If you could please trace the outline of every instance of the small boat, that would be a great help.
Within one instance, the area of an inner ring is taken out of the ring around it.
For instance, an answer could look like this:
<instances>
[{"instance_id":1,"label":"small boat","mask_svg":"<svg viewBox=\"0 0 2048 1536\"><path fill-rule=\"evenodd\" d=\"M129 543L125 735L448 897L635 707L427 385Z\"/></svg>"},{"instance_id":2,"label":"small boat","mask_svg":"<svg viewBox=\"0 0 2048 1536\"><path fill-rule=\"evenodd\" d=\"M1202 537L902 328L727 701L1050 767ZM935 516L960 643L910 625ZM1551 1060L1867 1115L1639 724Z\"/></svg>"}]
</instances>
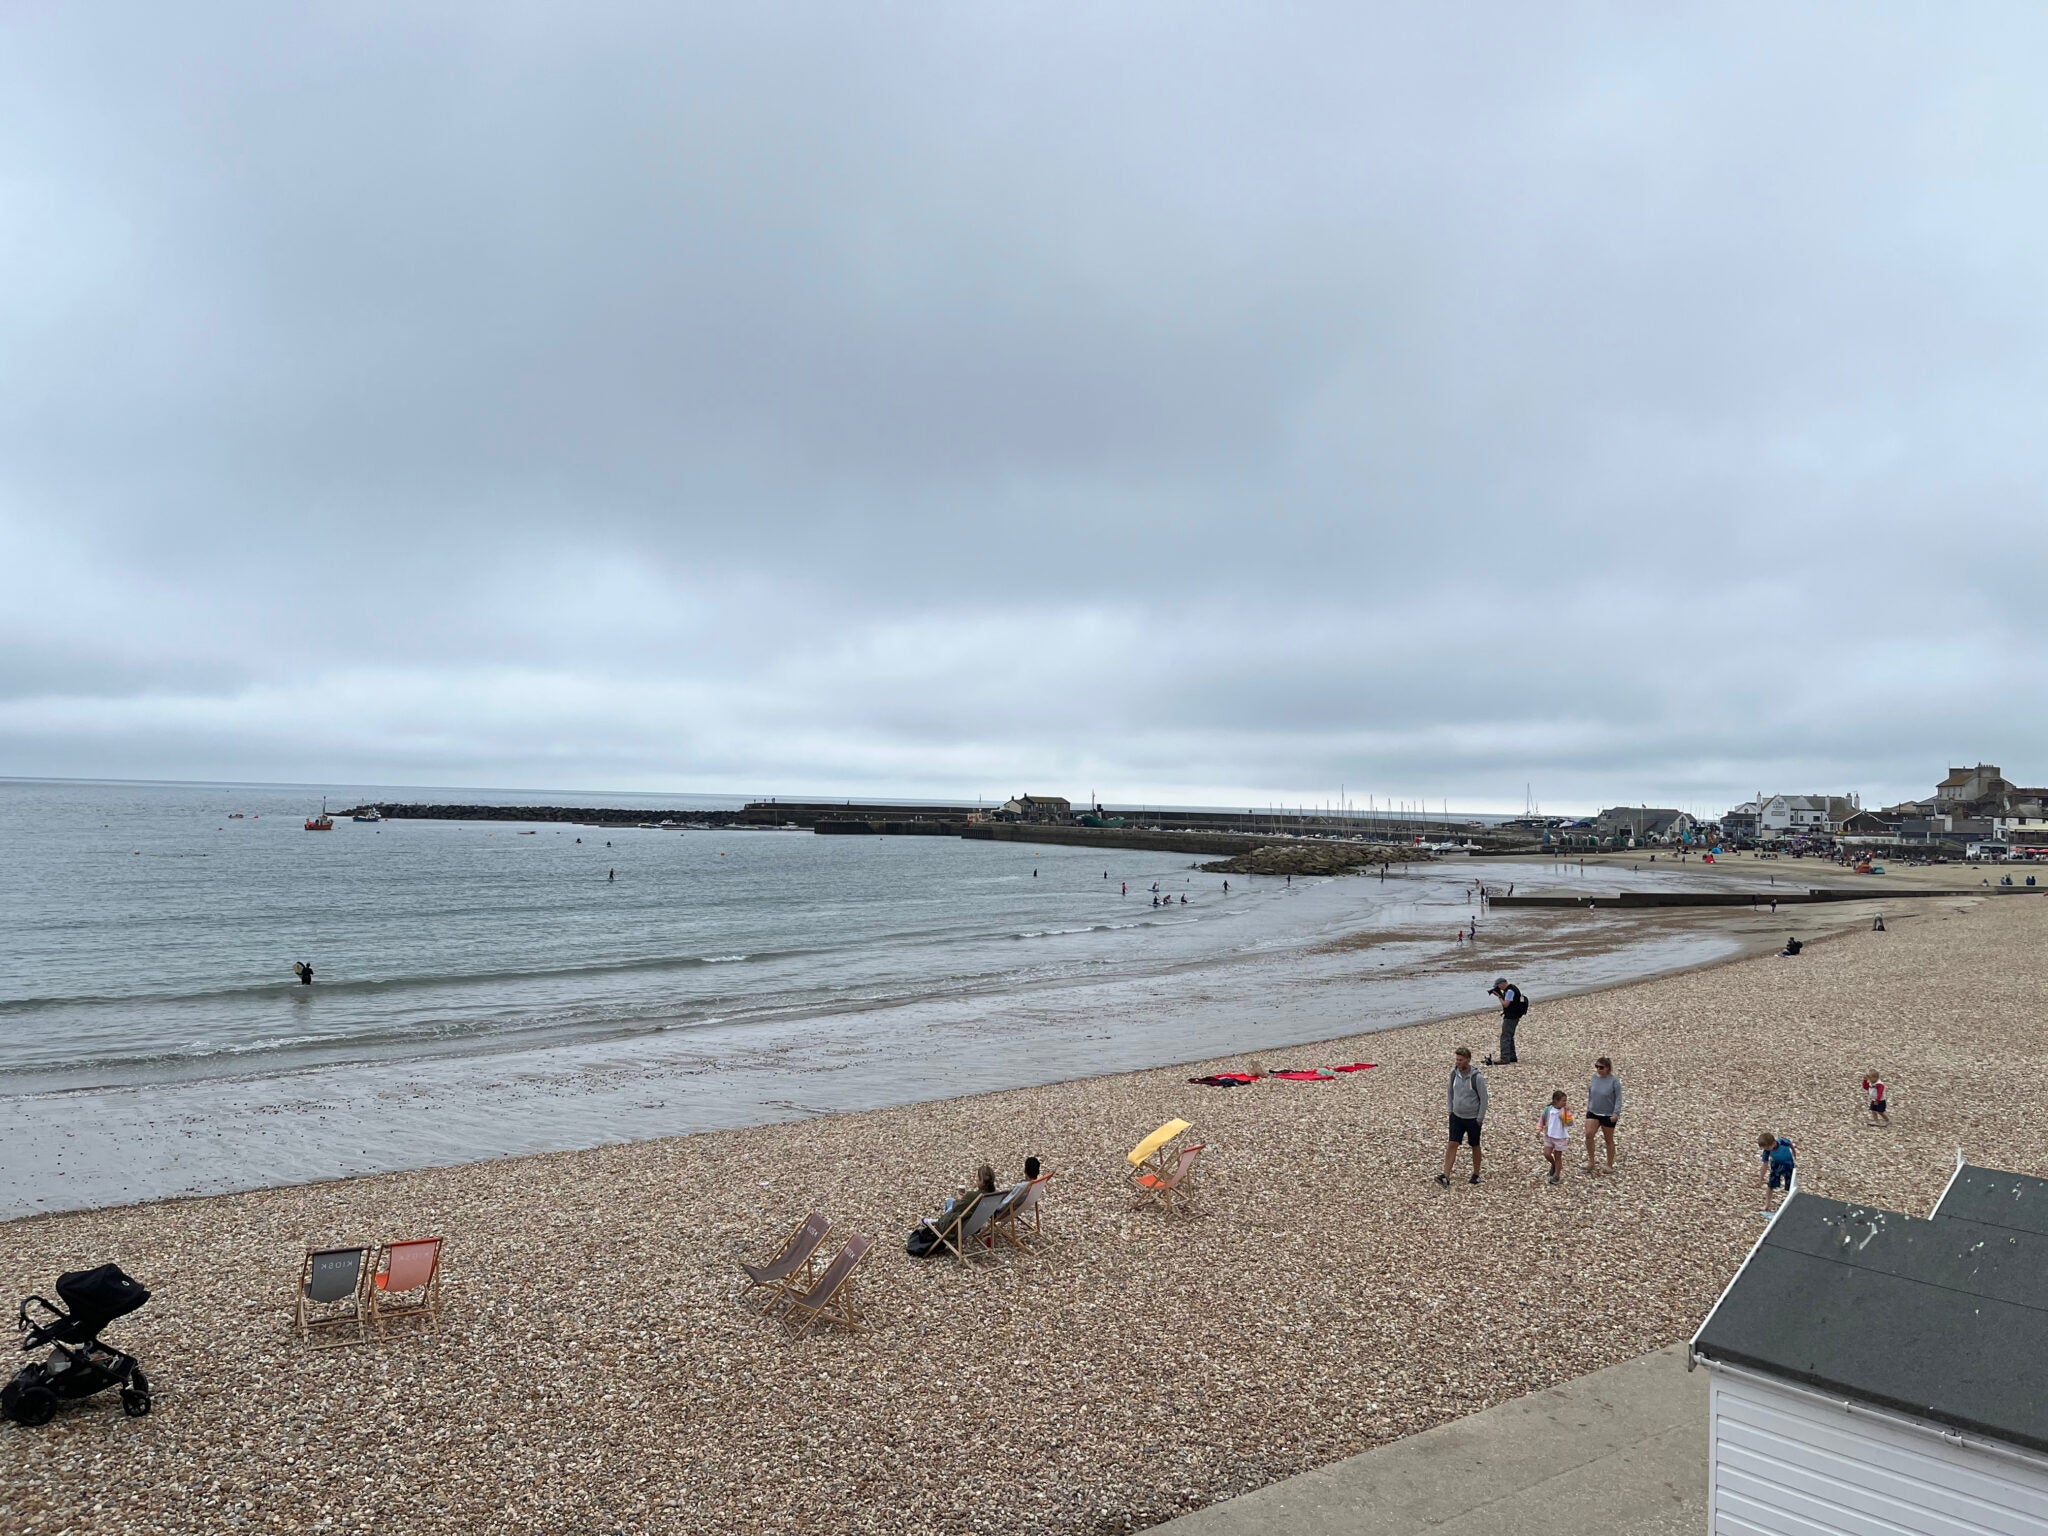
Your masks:
<instances>
[{"instance_id":1,"label":"small boat","mask_svg":"<svg viewBox=\"0 0 2048 1536\"><path fill-rule=\"evenodd\" d=\"M384 819L378 806L371 806L364 812L358 813L353 816L353 821L361 823L379 823Z\"/></svg>"},{"instance_id":2,"label":"small boat","mask_svg":"<svg viewBox=\"0 0 2048 1536\"><path fill-rule=\"evenodd\" d=\"M331 831L334 826L334 821L327 811L324 798L322 809L317 817L307 819L304 824L304 829L308 831Z\"/></svg>"}]
</instances>

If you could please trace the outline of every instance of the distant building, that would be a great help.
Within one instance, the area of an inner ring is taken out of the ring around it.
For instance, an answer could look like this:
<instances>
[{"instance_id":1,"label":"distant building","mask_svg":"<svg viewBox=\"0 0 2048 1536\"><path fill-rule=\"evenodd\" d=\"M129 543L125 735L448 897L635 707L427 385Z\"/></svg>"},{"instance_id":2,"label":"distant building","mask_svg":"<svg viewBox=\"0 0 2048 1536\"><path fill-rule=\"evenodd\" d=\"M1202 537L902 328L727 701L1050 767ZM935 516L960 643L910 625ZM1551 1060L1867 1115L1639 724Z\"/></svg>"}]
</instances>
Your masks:
<instances>
[{"instance_id":1,"label":"distant building","mask_svg":"<svg viewBox=\"0 0 2048 1536\"><path fill-rule=\"evenodd\" d=\"M1800 795L1775 795L1762 802L1759 811L1759 835L1764 841L1807 836L1831 836L1838 830L1843 821L1861 808L1856 796Z\"/></svg>"},{"instance_id":2,"label":"distant building","mask_svg":"<svg viewBox=\"0 0 2048 1536\"><path fill-rule=\"evenodd\" d=\"M1861 844L1892 844L1900 841L1900 824L1903 818L1860 809L1845 817L1837 828L1837 834L1843 841Z\"/></svg>"},{"instance_id":3,"label":"distant building","mask_svg":"<svg viewBox=\"0 0 2048 1536\"><path fill-rule=\"evenodd\" d=\"M2048 1394L2041 1391L2040 1362L2048 1357L2048 1180L1962 1165L1927 1219L1796 1192L1789 1196L1692 1341L1690 1360L1710 1367L1709 1532L1858 1536L1879 1532L1980 1536L2041 1530L2048 1507Z\"/></svg>"},{"instance_id":4,"label":"distant building","mask_svg":"<svg viewBox=\"0 0 2048 1536\"><path fill-rule=\"evenodd\" d=\"M1759 818L1761 805L1755 799L1741 803L1723 815L1720 825L1722 837L1726 840L1740 842L1755 842L1760 834Z\"/></svg>"},{"instance_id":5,"label":"distant building","mask_svg":"<svg viewBox=\"0 0 2048 1536\"><path fill-rule=\"evenodd\" d=\"M1004 803L998 814L1002 819L1027 822L1062 822L1072 819L1072 803L1066 798L1053 796L1019 795Z\"/></svg>"},{"instance_id":6,"label":"distant building","mask_svg":"<svg viewBox=\"0 0 2048 1536\"><path fill-rule=\"evenodd\" d=\"M1691 840L1697 830L1693 817L1673 808L1618 807L1602 811L1595 819L1592 831L1596 845L1620 848L1684 843Z\"/></svg>"},{"instance_id":7,"label":"distant building","mask_svg":"<svg viewBox=\"0 0 2048 1536\"><path fill-rule=\"evenodd\" d=\"M1980 764L1972 768L1952 768L1936 787L1934 799L1936 814L1995 814L2004 811L2006 796L2016 788L2003 778L1997 765Z\"/></svg>"},{"instance_id":8,"label":"distant building","mask_svg":"<svg viewBox=\"0 0 2048 1536\"><path fill-rule=\"evenodd\" d=\"M1994 836L2016 849L2025 848L2030 850L2048 848L2048 818L2037 816L2012 816L1992 819Z\"/></svg>"}]
</instances>

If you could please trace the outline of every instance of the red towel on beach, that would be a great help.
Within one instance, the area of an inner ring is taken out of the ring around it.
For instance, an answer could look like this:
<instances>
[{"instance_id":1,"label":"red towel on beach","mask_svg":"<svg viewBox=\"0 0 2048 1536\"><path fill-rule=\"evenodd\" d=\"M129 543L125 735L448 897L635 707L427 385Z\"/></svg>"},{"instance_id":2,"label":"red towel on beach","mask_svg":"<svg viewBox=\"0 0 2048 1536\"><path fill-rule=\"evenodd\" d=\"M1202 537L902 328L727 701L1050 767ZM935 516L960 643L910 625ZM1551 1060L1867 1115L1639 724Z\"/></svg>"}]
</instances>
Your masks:
<instances>
[{"instance_id":1,"label":"red towel on beach","mask_svg":"<svg viewBox=\"0 0 2048 1536\"><path fill-rule=\"evenodd\" d=\"M1345 1065L1340 1065L1330 1069L1335 1072L1344 1073L1349 1073L1372 1069L1377 1064L1362 1062Z\"/></svg>"},{"instance_id":2,"label":"red towel on beach","mask_svg":"<svg viewBox=\"0 0 2048 1536\"><path fill-rule=\"evenodd\" d=\"M1314 1070L1278 1070L1270 1075L1277 1079L1300 1081L1316 1081L1333 1080L1333 1074L1323 1068Z\"/></svg>"}]
</instances>

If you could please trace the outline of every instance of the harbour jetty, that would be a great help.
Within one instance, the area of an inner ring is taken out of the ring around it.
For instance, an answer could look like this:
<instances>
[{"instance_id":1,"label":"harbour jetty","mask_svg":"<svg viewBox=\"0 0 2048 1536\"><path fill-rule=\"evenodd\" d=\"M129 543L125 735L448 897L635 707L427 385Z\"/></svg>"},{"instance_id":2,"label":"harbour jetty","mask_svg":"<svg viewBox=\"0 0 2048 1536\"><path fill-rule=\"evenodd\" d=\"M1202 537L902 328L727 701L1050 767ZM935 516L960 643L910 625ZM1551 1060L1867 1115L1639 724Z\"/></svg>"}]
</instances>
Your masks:
<instances>
[{"instance_id":1,"label":"harbour jetty","mask_svg":"<svg viewBox=\"0 0 2048 1536\"><path fill-rule=\"evenodd\" d=\"M1286 838L1264 838L1234 833L1159 830L1144 828L1092 828L1066 824L980 823L963 827L957 834L966 840L1036 843L1227 855L1223 860L1203 865L1204 871L1229 874L1345 874L1361 868L1425 860L1432 856L1428 850L1407 844L1343 842Z\"/></svg>"},{"instance_id":2,"label":"harbour jetty","mask_svg":"<svg viewBox=\"0 0 2048 1536\"><path fill-rule=\"evenodd\" d=\"M409 820L543 822L609 826L636 826L666 822L678 827L687 822L703 826L723 827L750 824L742 811L722 810L546 806L495 804L410 804L374 802L336 812L338 816L351 818L366 817L374 810L382 820Z\"/></svg>"}]
</instances>

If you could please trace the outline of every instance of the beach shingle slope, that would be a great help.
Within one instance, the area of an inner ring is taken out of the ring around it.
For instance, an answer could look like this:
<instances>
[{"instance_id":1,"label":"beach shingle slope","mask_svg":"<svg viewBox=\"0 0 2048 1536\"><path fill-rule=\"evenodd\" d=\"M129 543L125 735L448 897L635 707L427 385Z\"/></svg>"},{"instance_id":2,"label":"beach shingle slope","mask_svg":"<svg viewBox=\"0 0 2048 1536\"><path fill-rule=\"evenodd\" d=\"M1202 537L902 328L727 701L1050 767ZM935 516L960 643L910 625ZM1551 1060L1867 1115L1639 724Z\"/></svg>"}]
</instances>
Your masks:
<instances>
[{"instance_id":1,"label":"beach shingle slope","mask_svg":"<svg viewBox=\"0 0 2048 1536\"><path fill-rule=\"evenodd\" d=\"M1269 1066L1376 1060L1349 1078L1212 1091L1185 1081L1241 1058L764 1128L228 1196L22 1220L0 1228L0 1300L47 1287L57 1271L115 1259L157 1293L108 1337L141 1355L159 1391L155 1415L130 1422L108 1397L34 1431L0 1425L0 1528L27 1533L349 1531L399 1509L417 1531L1121 1533L1653 1349L1695 1328L1760 1231L1757 1131L1792 1135L1813 1191L1918 1212L1932 1207L1958 1148L2012 1170L2048 1174L2048 1074L2041 1023L2048 902L2005 899L1894 920L1890 934L1846 933L1791 961L1749 960L1537 1005L1521 1029L1522 1066L1494 1071L1486 1182L1437 1187L1451 1047L1490 1047L1493 1011L1272 1056ZM425 1337L315 1355L289 1336L290 1286L305 1245L434 1232L450 1236L443 1325ZM735 1302L737 1254L762 1253L813 1206L883 1241L865 1276L873 1330L783 1347L775 1329ZM1012 1176L1027 1152L1054 1168L1047 1251L963 1269L904 1258L901 1235L983 1159ZM1617 1173L1545 1184L1535 1118L1553 1086L1581 1105L1591 1059L1611 1054L1628 1090ZM1179 1114L1207 1144L1191 1215L1134 1209L1122 1154L1154 1125ZM1871 1065L1893 1086L1892 1127L1866 1127L1856 1087ZM1471 960L1476 1000L1493 976L1483 948Z\"/></svg>"}]
</instances>

